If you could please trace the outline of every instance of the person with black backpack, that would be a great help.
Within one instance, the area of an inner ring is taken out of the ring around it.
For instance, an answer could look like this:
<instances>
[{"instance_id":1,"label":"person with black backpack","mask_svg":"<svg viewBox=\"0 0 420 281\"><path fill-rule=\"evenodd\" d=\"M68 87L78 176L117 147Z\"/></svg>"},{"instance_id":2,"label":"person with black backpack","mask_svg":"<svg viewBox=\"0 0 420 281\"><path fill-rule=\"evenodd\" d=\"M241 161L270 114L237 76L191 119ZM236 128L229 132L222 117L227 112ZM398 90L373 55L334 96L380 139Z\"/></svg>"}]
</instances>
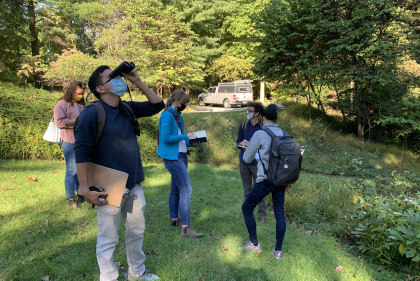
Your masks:
<instances>
[{"instance_id":1,"label":"person with black backpack","mask_svg":"<svg viewBox=\"0 0 420 281\"><path fill-rule=\"evenodd\" d=\"M238 249L244 250L261 251L262 248L258 241L256 227L256 222L253 213L253 211L262 198L271 193L273 202L274 213L276 221L276 242L272 251L273 256L277 259L282 258L282 245L286 229L286 219L284 209L284 203L286 186L295 182L299 177L301 157L300 150L300 145L290 136L284 131L280 129L276 123L277 119L277 106L271 103L262 113L262 130L256 132L250 141L243 156L245 163L250 163L254 158L257 152L259 153L257 180L242 206L242 211L249 234L250 242Z\"/></svg>"},{"instance_id":2,"label":"person with black backpack","mask_svg":"<svg viewBox=\"0 0 420 281\"><path fill-rule=\"evenodd\" d=\"M75 126L75 133L76 141L75 148L77 172L80 184L79 194L83 196L88 203L94 204L96 208L99 231L97 238L96 252L100 273L100 281L106 281L117 280L119 276L118 268L113 261L113 254L118 242L118 229L120 217L124 220L126 232L126 246L128 269L124 279L131 280L155 280L160 278L145 268L144 262L146 257L142 250L145 227L144 211L146 202L141 183L144 179L144 175L137 138L140 133L137 118L152 116L162 110L165 105L161 98L143 82L134 70L127 71L117 75L107 66L103 65L97 68L90 77L88 84L90 90L100 101L86 107L79 117ZM129 175L126 184L120 207L116 207L102 202L98 196L106 195L106 192L90 191L88 183L89 162L127 173ZM139 88L149 101L143 102L122 102L121 98L129 88L121 76L127 79Z\"/></svg>"}]
</instances>

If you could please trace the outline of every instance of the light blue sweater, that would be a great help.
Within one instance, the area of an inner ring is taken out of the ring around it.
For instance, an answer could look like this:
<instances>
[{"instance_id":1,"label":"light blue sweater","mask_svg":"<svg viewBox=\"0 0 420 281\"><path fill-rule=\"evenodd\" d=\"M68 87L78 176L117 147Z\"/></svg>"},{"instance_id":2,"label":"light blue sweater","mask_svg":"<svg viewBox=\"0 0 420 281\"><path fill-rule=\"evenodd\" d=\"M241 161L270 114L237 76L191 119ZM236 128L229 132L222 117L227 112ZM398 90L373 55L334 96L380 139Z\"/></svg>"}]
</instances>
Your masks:
<instances>
[{"instance_id":1,"label":"light blue sweater","mask_svg":"<svg viewBox=\"0 0 420 281\"><path fill-rule=\"evenodd\" d=\"M182 116L180 112L177 113L181 122L181 135L178 135L178 126L174 117L171 112L175 113L175 110L171 107L167 107L169 108L162 113L159 120L159 137L158 156L159 156L167 160L178 160L179 150L179 141L185 140L187 147L191 146L188 140L188 136L184 132L184 121Z\"/></svg>"}]
</instances>

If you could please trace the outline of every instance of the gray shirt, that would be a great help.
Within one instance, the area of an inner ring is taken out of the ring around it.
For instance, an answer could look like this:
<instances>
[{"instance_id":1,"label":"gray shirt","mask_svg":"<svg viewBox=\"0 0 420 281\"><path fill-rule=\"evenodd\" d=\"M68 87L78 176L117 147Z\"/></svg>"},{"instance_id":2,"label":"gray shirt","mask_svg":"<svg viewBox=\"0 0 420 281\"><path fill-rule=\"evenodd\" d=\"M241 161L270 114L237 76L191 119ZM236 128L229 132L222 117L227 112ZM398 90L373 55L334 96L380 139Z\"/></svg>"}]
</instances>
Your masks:
<instances>
[{"instance_id":1,"label":"gray shirt","mask_svg":"<svg viewBox=\"0 0 420 281\"><path fill-rule=\"evenodd\" d=\"M270 135L262 130L255 132L249 143L243 156L244 162L249 164L253 159L258 150L259 152L259 158L257 166L258 167L257 178L256 182L261 182L267 178L264 172L263 166L261 161L263 161L265 168L268 169L271 143L272 139ZM263 126L262 129L269 128L277 136L282 136L283 134L282 130L278 126L278 125L274 123L270 123Z\"/></svg>"}]
</instances>

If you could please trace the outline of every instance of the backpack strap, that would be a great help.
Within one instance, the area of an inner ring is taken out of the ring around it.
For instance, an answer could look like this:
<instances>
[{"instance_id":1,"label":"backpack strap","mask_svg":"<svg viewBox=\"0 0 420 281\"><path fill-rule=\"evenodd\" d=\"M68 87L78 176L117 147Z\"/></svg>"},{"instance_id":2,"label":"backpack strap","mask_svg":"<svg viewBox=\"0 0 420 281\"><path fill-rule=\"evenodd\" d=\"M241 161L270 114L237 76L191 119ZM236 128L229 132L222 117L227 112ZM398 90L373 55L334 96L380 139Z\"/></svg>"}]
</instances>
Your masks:
<instances>
[{"instance_id":1,"label":"backpack strap","mask_svg":"<svg viewBox=\"0 0 420 281\"><path fill-rule=\"evenodd\" d=\"M132 116L134 116L134 112L132 108L126 101L122 101L122 103L127 110L129 111Z\"/></svg>"},{"instance_id":2,"label":"backpack strap","mask_svg":"<svg viewBox=\"0 0 420 281\"><path fill-rule=\"evenodd\" d=\"M98 113L98 114L97 133L95 145L97 145L100 138L103 132L105 125L106 119L106 115L105 110L100 101L92 103L92 104L96 109Z\"/></svg>"},{"instance_id":3,"label":"backpack strap","mask_svg":"<svg viewBox=\"0 0 420 281\"><path fill-rule=\"evenodd\" d=\"M182 134L182 130L181 126L182 126L181 122L177 113L172 112L172 111L167 109L167 110L164 111L169 111L173 116L177 124L179 129L180 129L180 130Z\"/></svg>"},{"instance_id":4,"label":"backpack strap","mask_svg":"<svg viewBox=\"0 0 420 281\"><path fill-rule=\"evenodd\" d=\"M244 140L244 131L246 128L248 121L244 122L242 124L242 140Z\"/></svg>"}]
</instances>

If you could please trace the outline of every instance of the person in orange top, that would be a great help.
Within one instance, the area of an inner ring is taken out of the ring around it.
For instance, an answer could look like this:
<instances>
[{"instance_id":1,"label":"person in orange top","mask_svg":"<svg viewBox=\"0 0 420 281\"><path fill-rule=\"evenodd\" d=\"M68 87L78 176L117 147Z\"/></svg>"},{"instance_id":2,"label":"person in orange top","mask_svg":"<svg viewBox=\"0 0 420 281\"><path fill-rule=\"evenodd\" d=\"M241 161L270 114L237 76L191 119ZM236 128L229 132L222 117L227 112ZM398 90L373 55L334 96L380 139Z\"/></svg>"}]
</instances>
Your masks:
<instances>
[{"instance_id":1,"label":"person in orange top","mask_svg":"<svg viewBox=\"0 0 420 281\"><path fill-rule=\"evenodd\" d=\"M77 196L76 194L79 187L79 183L77 175L74 147L75 139L73 131L73 125L76 119L80 114L86 104L83 96L86 86L85 84L79 81L73 81L69 86L65 94L57 103L54 109L54 121L57 127L61 129L62 148L66 164L65 183L65 190L69 206L79 209L83 208L76 202Z\"/></svg>"}]
</instances>

